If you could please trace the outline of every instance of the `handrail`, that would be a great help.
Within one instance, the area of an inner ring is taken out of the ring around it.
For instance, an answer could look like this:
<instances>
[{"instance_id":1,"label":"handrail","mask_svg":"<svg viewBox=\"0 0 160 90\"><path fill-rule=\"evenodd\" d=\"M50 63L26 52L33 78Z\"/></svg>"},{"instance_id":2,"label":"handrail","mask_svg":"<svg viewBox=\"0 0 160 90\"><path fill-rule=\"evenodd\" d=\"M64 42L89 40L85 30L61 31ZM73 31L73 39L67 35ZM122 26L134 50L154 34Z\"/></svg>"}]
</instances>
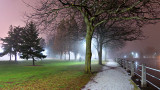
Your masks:
<instances>
[{"instance_id":1,"label":"handrail","mask_svg":"<svg viewBox=\"0 0 160 90\"><path fill-rule=\"evenodd\" d=\"M149 67L146 66L146 68L151 69L149 70L153 70L159 72L160 72L160 70L159 70Z\"/></svg>"},{"instance_id":2,"label":"handrail","mask_svg":"<svg viewBox=\"0 0 160 90\"><path fill-rule=\"evenodd\" d=\"M160 90L160 88L151 82L147 80L146 81L152 85L159 90Z\"/></svg>"},{"instance_id":3,"label":"handrail","mask_svg":"<svg viewBox=\"0 0 160 90\"><path fill-rule=\"evenodd\" d=\"M139 64L138 64L139 67L143 66Z\"/></svg>"},{"instance_id":4,"label":"handrail","mask_svg":"<svg viewBox=\"0 0 160 90\"><path fill-rule=\"evenodd\" d=\"M142 71L143 70L137 69L138 71Z\"/></svg>"},{"instance_id":5,"label":"handrail","mask_svg":"<svg viewBox=\"0 0 160 90\"><path fill-rule=\"evenodd\" d=\"M147 73L146 74L156 79L160 80L160 78L157 77L151 74Z\"/></svg>"},{"instance_id":6,"label":"handrail","mask_svg":"<svg viewBox=\"0 0 160 90\"><path fill-rule=\"evenodd\" d=\"M145 68L155 71L160 72L160 70L153 68L145 66ZM145 80L152 85L159 90L160 90L160 87L157 86L148 80ZM151 74L147 73L146 74L150 76L151 76L151 77L156 79L160 81L160 78L157 77ZM122 59L119 61L119 64L121 63L122 65L123 66L122 62L120 62L121 61L124 61L126 59ZM130 65L132 63L130 61L126 62L129 63L129 65L127 64L128 67L132 66ZM135 72L134 72L137 76L142 77L142 76ZM143 66L139 64L135 64L137 65L136 66L141 67ZM138 71L142 72L143 71L137 68ZM125 63L124 64L125 66Z\"/></svg>"},{"instance_id":7,"label":"handrail","mask_svg":"<svg viewBox=\"0 0 160 90\"><path fill-rule=\"evenodd\" d=\"M138 74L139 73L133 72L140 77L142 76Z\"/></svg>"}]
</instances>

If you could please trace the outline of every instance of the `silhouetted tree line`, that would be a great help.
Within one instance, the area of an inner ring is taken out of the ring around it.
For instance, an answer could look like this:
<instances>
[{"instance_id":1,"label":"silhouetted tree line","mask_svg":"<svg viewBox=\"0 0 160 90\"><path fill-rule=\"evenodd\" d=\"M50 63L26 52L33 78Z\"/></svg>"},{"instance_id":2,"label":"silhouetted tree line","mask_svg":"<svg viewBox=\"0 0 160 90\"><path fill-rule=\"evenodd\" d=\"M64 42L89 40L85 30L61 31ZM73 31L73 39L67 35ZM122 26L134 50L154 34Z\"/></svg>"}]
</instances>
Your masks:
<instances>
[{"instance_id":1,"label":"silhouetted tree line","mask_svg":"<svg viewBox=\"0 0 160 90\"><path fill-rule=\"evenodd\" d=\"M70 18L66 20L62 20L58 26L56 32L54 32L53 39L54 37L53 41L52 46L53 44L52 48L53 46L53 52L54 50L55 54L59 54L60 55L60 59L62 59L62 55L65 55L65 61L66 59L66 55L68 55L69 57L68 59L70 60L70 55L71 57L70 52L73 52L75 57L75 60L77 60L77 56L79 52L80 54L81 49L83 48L82 45L83 44L80 44L85 37L85 30L83 30L79 27L81 26L78 26L78 22L76 20L74 16L71 16Z\"/></svg>"},{"instance_id":2,"label":"silhouetted tree line","mask_svg":"<svg viewBox=\"0 0 160 90\"><path fill-rule=\"evenodd\" d=\"M0 54L0 56L5 56L3 55L9 54L10 56L10 61L11 59L11 55L14 55L15 57L15 61L17 61L17 54L19 54L21 59L27 59L27 60L31 58L33 59L33 65L35 65L35 58L39 58L41 59L47 57L41 53L44 51L43 47L44 39L40 38L39 37L38 29L37 29L35 24L32 22L28 22L30 23L27 23L25 27L16 26L18 27L16 27L10 26L10 29L8 33L8 36L4 38L1 38L1 39L3 42L2 47L4 51Z\"/></svg>"}]
</instances>

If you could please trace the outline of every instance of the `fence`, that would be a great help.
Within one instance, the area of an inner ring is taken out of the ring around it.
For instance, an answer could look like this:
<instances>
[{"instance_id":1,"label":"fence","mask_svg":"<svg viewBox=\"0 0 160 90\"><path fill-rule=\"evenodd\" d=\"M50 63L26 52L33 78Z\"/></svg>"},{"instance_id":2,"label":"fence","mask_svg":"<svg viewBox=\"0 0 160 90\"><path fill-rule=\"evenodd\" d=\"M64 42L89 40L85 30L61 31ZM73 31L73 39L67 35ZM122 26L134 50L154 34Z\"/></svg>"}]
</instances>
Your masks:
<instances>
[{"instance_id":1,"label":"fence","mask_svg":"<svg viewBox=\"0 0 160 90\"><path fill-rule=\"evenodd\" d=\"M158 85L152 84L154 83L146 79L146 75L151 76L149 77L155 78L155 79L160 81L160 78L157 77L151 74L146 72L146 69L149 69L157 72L160 73L160 70L155 69L150 67L148 67L144 64L140 65L136 64L134 61L130 61L123 59L120 58L116 59L116 63L117 61L121 66L127 70L129 70L131 73L132 78L135 74L136 75L139 76L141 79L141 87L146 87L148 82L150 84L153 86L159 90L160 90L160 87L156 86ZM142 68L140 69L137 68L137 70L141 72L141 75L135 72L135 67L137 67L135 66L140 67Z\"/></svg>"}]
</instances>

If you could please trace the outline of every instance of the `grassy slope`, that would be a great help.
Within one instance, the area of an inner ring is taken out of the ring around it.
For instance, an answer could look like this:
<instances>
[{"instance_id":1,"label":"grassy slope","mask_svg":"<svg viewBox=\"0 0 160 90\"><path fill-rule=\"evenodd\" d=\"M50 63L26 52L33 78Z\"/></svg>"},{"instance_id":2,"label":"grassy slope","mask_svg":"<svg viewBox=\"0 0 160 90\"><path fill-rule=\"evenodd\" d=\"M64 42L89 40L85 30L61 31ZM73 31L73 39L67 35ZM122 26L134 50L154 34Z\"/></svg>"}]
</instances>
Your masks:
<instances>
[{"instance_id":1,"label":"grassy slope","mask_svg":"<svg viewBox=\"0 0 160 90\"><path fill-rule=\"evenodd\" d=\"M29 66L27 65L32 65L31 61L23 61L25 62L20 62L16 63L12 62L0 62L0 89L23 89L35 89L35 90L39 89L43 90L57 89L79 89L83 87L90 79L95 74L91 75L84 74L84 62L77 62L59 61L38 61L35 63L41 66ZM95 62L93 62L92 65L92 71L97 71L102 67L99 65L95 64Z\"/></svg>"}]
</instances>

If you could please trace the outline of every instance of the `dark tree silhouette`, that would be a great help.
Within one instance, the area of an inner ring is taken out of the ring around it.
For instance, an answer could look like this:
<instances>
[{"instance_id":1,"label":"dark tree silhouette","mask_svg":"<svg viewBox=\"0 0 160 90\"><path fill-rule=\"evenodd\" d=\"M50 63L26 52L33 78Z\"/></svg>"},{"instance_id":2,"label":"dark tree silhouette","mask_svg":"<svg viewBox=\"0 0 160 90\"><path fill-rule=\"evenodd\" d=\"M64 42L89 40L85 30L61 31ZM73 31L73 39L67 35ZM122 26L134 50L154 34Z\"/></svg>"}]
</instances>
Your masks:
<instances>
[{"instance_id":1,"label":"dark tree silhouette","mask_svg":"<svg viewBox=\"0 0 160 90\"><path fill-rule=\"evenodd\" d=\"M24 30L23 31L21 36L22 40L20 47L20 51L21 55L20 57L24 59L27 59L32 58L33 60L33 65L35 65L35 57L38 58L43 59L41 58L46 58L46 56L42 54L42 51L44 51L43 47L40 45L40 40L42 39L38 37L39 35L38 31L34 23L32 22L31 22L26 25Z\"/></svg>"},{"instance_id":2,"label":"dark tree silhouette","mask_svg":"<svg viewBox=\"0 0 160 90\"><path fill-rule=\"evenodd\" d=\"M15 61L17 61L17 54L20 50L20 47L19 47L21 40L21 32L22 32L24 28L19 26L18 27L14 27L14 29L11 25L10 30L8 33L8 37L6 37L3 39L4 38L0 39L3 41L2 47L4 48L4 51L1 55L3 56L9 53L10 53L10 61L11 59L11 54L14 54L15 58Z\"/></svg>"},{"instance_id":3,"label":"dark tree silhouette","mask_svg":"<svg viewBox=\"0 0 160 90\"><path fill-rule=\"evenodd\" d=\"M0 39L4 42L3 43L2 45L3 51L0 55L1 56L5 56L3 55L9 54L10 56L10 61L11 59L11 55L13 54L12 47L12 42L10 38L11 38L11 34L13 33L13 28L11 24L10 29L10 31L8 31L8 35L10 36L3 38Z\"/></svg>"}]
</instances>

